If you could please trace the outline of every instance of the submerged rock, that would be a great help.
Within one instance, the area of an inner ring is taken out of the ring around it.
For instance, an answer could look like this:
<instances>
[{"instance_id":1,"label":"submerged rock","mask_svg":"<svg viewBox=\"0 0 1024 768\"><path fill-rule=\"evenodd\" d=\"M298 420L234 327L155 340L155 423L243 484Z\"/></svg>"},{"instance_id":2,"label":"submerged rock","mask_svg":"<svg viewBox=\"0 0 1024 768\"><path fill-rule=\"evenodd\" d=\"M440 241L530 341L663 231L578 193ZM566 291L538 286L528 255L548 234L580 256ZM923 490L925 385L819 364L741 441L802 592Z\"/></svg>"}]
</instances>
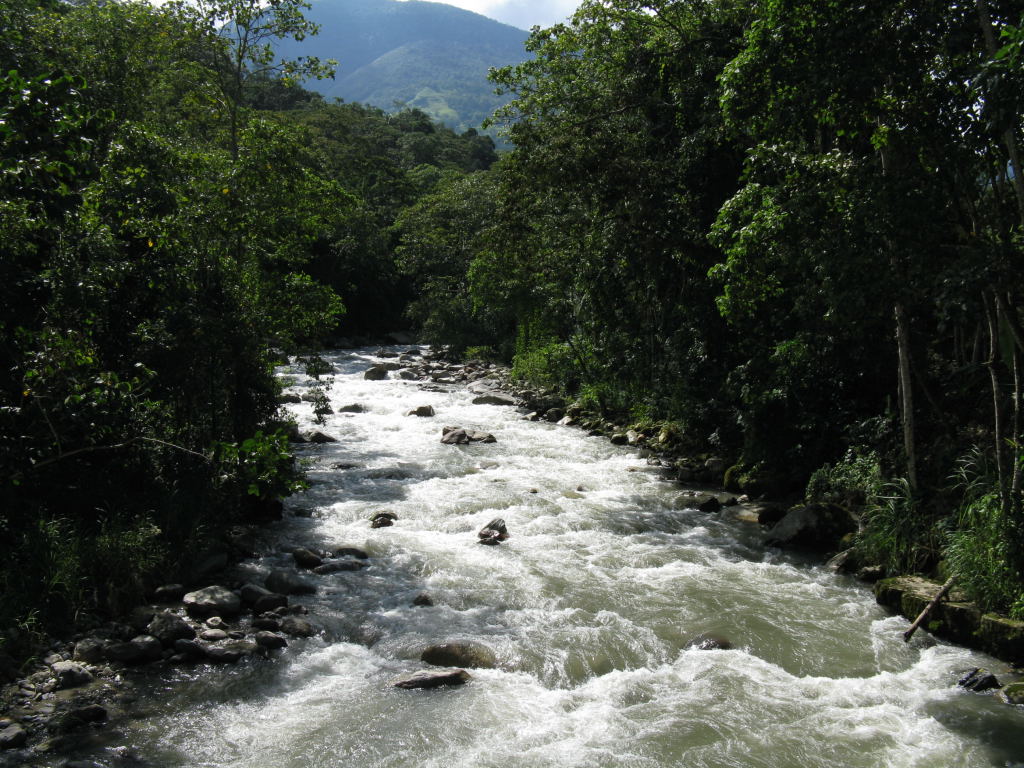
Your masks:
<instances>
[{"instance_id":1,"label":"submerged rock","mask_svg":"<svg viewBox=\"0 0 1024 768\"><path fill-rule=\"evenodd\" d=\"M368 566L366 563L360 560L352 559L345 559L326 562L312 570L314 574L321 575L328 575L339 572L347 572L360 570Z\"/></svg>"},{"instance_id":2,"label":"submerged rock","mask_svg":"<svg viewBox=\"0 0 1024 768\"><path fill-rule=\"evenodd\" d=\"M1024 705L1024 682L1017 682L1005 686L1000 692L1000 698L1006 703L1014 705Z\"/></svg>"},{"instance_id":3,"label":"submerged rock","mask_svg":"<svg viewBox=\"0 0 1024 768\"><path fill-rule=\"evenodd\" d=\"M420 593L412 600L412 606L417 607L427 607L435 605L433 598L429 594L424 592L425 593Z\"/></svg>"},{"instance_id":4,"label":"submerged rock","mask_svg":"<svg viewBox=\"0 0 1024 768\"><path fill-rule=\"evenodd\" d=\"M280 630L286 634L297 637L311 637L316 634L316 630L312 623L305 619L295 616L288 616L283 618L280 624Z\"/></svg>"},{"instance_id":5,"label":"submerged rock","mask_svg":"<svg viewBox=\"0 0 1024 768\"><path fill-rule=\"evenodd\" d=\"M291 571L283 569L273 569L265 581L266 588L280 596L298 594L315 594L316 586ZM254 605L262 610L271 610L261 603L266 599L262 598Z\"/></svg>"},{"instance_id":6,"label":"submerged rock","mask_svg":"<svg viewBox=\"0 0 1024 768\"><path fill-rule=\"evenodd\" d=\"M454 686L463 685L471 679L471 675L463 669L451 669L447 670L423 670L403 678L398 679L392 682L394 687L405 689L427 689L445 686Z\"/></svg>"},{"instance_id":7,"label":"submerged rock","mask_svg":"<svg viewBox=\"0 0 1024 768\"><path fill-rule=\"evenodd\" d=\"M479 395L472 400L472 404L485 405L514 406L518 403L514 396L500 392L490 392L488 393Z\"/></svg>"},{"instance_id":8,"label":"submerged rock","mask_svg":"<svg viewBox=\"0 0 1024 768\"><path fill-rule=\"evenodd\" d=\"M725 637L712 633L701 633L688 641L685 646L687 649L706 650L729 650L733 648L733 644Z\"/></svg>"},{"instance_id":9,"label":"submerged rock","mask_svg":"<svg viewBox=\"0 0 1024 768\"><path fill-rule=\"evenodd\" d=\"M447 643L429 646L420 654L421 661L435 666L450 667L493 668L497 666L497 658L493 651L485 645L469 641Z\"/></svg>"}]
</instances>

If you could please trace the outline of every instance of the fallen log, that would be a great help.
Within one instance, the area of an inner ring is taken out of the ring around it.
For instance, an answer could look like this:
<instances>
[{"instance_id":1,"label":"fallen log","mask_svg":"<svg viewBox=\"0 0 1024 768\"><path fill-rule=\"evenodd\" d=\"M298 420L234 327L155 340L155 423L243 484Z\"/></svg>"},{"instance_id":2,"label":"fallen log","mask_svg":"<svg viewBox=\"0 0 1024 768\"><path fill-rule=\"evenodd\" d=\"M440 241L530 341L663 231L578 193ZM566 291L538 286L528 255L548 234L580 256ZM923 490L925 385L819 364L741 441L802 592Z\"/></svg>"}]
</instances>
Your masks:
<instances>
[{"instance_id":1,"label":"fallen log","mask_svg":"<svg viewBox=\"0 0 1024 768\"><path fill-rule=\"evenodd\" d=\"M909 642L912 637L917 630L924 622L934 609L949 592L955 581L955 577L951 577L941 588L937 594L923 610L910 627L903 635L904 642Z\"/></svg>"}]
</instances>

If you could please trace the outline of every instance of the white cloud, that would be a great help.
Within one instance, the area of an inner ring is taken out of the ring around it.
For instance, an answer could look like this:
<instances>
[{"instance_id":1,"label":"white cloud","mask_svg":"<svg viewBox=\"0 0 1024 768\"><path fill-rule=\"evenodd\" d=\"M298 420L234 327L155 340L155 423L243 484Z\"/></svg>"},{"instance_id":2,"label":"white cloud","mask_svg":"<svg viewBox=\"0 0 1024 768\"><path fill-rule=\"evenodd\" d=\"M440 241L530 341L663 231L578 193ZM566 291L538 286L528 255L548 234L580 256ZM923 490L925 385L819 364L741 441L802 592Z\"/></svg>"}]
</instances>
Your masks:
<instances>
[{"instance_id":1,"label":"white cloud","mask_svg":"<svg viewBox=\"0 0 1024 768\"><path fill-rule=\"evenodd\" d=\"M580 0L441 0L448 4L472 11L523 29L529 29L535 25L546 27L566 20L578 7Z\"/></svg>"}]
</instances>

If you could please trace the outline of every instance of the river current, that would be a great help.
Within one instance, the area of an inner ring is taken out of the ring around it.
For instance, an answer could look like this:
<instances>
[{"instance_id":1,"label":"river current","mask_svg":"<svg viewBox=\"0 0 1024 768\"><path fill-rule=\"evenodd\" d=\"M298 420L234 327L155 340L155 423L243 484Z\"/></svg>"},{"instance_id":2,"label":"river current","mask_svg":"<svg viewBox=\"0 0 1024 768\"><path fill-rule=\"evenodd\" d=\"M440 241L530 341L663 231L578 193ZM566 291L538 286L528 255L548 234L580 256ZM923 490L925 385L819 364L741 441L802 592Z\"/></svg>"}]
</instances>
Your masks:
<instances>
[{"instance_id":1,"label":"river current","mask_svg":"<svg viewBox=\"0 0 1024 768\"><path fill-rule=\"evenodd\" d=\"M877 607L868 587L813 563L764 547L761 528L729 509L711 515L688 508L683 490L653 473L637 452L572 428L525 421L513 407L472 404L473 395L458 385L427 392L419 381L363 379L365 368L381 359L367 348L325 355L337 370L326 389L333 405L361 404L363 413L335 413L316 426L310 403L288 406L302 429L320 429L339 442L299 448L311 487L288 501L286 520L264 533L267 556L241 565L238 579L261 580L272 567L291 566L290 548L363 547L371 556L369 568L317 577L318 594L298 599L323 632L311 639L293 639L274 662L251 660L232 667L176 669L140 687L137 718L109 735L147 766L205 766L223 768L477 768L507 766L546 768L957 768L1024 765L1024 714L989 695L967 693L955 685L964 671L982 665L1003 676L1007 667L986 656L919 636L907 646L900 637L908 622ZM471 670L472 680L459 688L397 690L393 679L425 667L418 655L427 644L470 639L494 650L498 668ZM443 425L478 428L495 434L495 444L451 446L439 442ZM512 536L500 546L479 546L476 531L500 515ZM316 384L299 365L279 368L288 390L301 393ZM732 650L697 650L686 643L704 632L727 637ZM385 509L398 515L394 527L370 529L370 516ZM432 419L403 415L421 404L434 406ZM430 594L434 606L412 606L420 593Z\"/></svg>"}]
</instances>

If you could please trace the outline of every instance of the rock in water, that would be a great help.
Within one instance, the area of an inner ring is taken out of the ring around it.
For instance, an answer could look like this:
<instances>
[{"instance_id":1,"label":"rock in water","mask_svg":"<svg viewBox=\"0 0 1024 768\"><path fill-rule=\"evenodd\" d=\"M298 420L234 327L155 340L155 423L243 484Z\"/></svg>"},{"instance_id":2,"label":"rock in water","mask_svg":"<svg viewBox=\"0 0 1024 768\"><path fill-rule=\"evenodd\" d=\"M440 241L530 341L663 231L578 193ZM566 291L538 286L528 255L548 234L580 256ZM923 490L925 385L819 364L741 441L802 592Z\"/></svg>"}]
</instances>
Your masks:
<instances>
[{"instance_id":1,"label":"rock in water","mask_svg":"<svg viewBox=\"0 0 1024 768\"><path fill-rule=\"evenodd\" d=\"M981 668L975 668L957 682L959 686L971 691L978 692L982 692L1002 687L998 680L992 673L985 669Z\"/></svg>"},{"instance_id":2,"label":"rock in water","mask_svg":"<svg viewBox=\"0 0 1024 768\"><path fill-rule=\"evenodd\" d=\"M445 670L423 670L393 682L394 687L406 689L414 689L421 688L426 689L447 686L455 686L464 684L471 679L470 674L463 669L449 669Z\"/></svg>"},{"instance_id":3,"label":"rock in water","mask_svg":"<svg viewBox=\"0 0 1024 768\"><path fill-rule=\"evenodd\" d=\"M505 522L502 518L496 518L491 521L482 529L477 533L481 544L494 545L509 538Z\"/></svg>"},{"instance_id":4,"label":"rock in water","mask_svg":"<svg viewBox=\"0 0 1024 768\"><path fill-rule=\"evenodd\" d=\"M236 615L240 612L241 604L240 597L225 587L215 585L186 594L183 599L186 609L191 616L204 617L215 615Z\"/></svg>"},{"instance_id":5,"label":"rock in water","mask_svg":"<svg viewBox=\"0 0 1024 768\"><path fill-rule=\"evenodd\" d=\"M491 649L479 643L468 642L454 642L430 646L421 653L421 661L435 666L450 667L493 668L497 666L497 658Z\"/></svg>"},{"instance_id":6,"label":"rock in water","mask_svg":"<svg viewBox=\"0 0 1024 768\"><path fill-rule=\"evenodd\" d=\"M398 518L397 514L389 511L383 511L374 514L371 518L371 527L374 528L388 527L393 525Z\"/></svg>"},{"instance_id":7,"label":"rock in water","mask_svg":"<svg viewBox=\"0 0 1024 768\"><path fill-rule=\"evenodd\" d=\"M281 595L304 594L314 594L317 587L291 571L280 569L274 569L268 576L265 582L266 588L273 592ZM269 609L263 606L263 610ZM258 606L260 601L256 601Z\"/></svg>"},{"instance_id":8,"label":"rock in water","mask_svg":"<svg viewBox=\"0 0 1024 768\"><path fill-rule=\"evenodd\" d=\"M435 416L435 409L430 405L422 405L406 412L405 416L430 417Z\"/></svg>"},{"instance_id":9,"label":"rock in water","mask_svg":"<svg viewBox=\"0 0 1024 768\"><path fill-rule=\"evenodd\" d=\"M281 621L280 630L286 634L296 637L311 637L317 632L311 622L296 616L287 616Z\"/></svg>"},{"instance_id":10,"label":"rock in water","mask_svg":"<svg viewBox=\"0 0 1024 768\"><path fill-rule=\"evenodd\" d=\"M309 569L313 569L321 565L323 561L320 556L306 548L300 547L292 550L292 555L296 563L300 568Z\"/></svg>"},{"instance_id":11,"label":"rock in water","mask_svg":"<svg viewBox=\"0 0 1024 768\"><path fill-rule=\"evenodd\" d=\"M364 374L364 380L383 380L388 378L388 368L382 365L375 365L367 369Z\"/></svg>"},{"instance_id":12,"label":"rock in water","mask_svg":"<svg viewBox=\"0 0 1024 768\"><path fill-rule=\"evenodd\" d=\"M517 403L516 399L511 395L499 392L494 392L483 394L476 397L472 400L473 404L499 405L510 406L515 406Z\"/></svg>"},{"instance_id":13,"label":"rock in water","mask_svg":"<svg viewBox=\"0 0 1024 768\"><path fill-rule=\"evenodd\" d=\"M80 664L72 661L60 661L52 665L52 670L57 679L59 688L64 689L78 687L90 683L93 679L93 675Z\"/></svg>"},{"instance_id":14,"label":"rock in water","mask_svg":"<svg viewBox=\"0 0 1024 768\"><path fill-rule=\"evenodd\" d=\"M157 638L165 647L172 647L177 639L193 639L196 635L194 628L183 619L168 611L155 614L147 629L148 634Z\"/></svg>"},{"instance_id":15,"label":"rock in water","mask_svg":"<svg viewBox=\"0 0 1024 768\"><path fill-rule=\"evenodd\" d=\"M834 550L844 535L857 531L857 523L848 511L837 505L829 504L812 504L792 509L772 528L765 543L770 546L818 551Z\"/></svg>"},{"instance_id":16,"label":"rock in water","mask_svg":"<svg viewBox=\"0 0 1024 768\"><path fill-rule=\"evenodd\" d=\"M733 644L726 638L712 633L702 633L689 640L685 647L689 649L704 650L728 650L733 648Z\"/></svg>"}]
</instances>

